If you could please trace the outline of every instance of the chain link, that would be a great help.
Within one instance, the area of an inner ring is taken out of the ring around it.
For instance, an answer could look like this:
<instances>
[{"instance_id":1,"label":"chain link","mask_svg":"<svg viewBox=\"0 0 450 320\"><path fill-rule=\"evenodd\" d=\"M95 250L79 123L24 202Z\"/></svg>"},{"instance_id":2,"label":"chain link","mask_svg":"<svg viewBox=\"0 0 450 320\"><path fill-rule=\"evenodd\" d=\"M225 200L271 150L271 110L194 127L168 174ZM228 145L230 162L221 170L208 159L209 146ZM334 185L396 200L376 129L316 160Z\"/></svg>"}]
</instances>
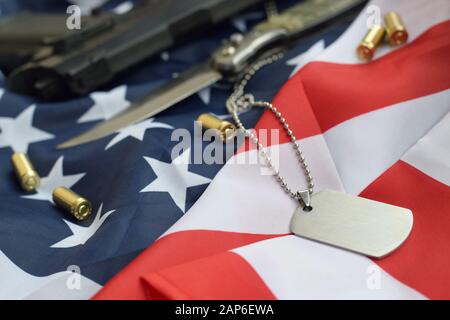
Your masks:
<instances>
[{"instance_id":1,"label":"chain link","mask_svg":"<svg viewBox=\"0 0 450 320\"><path fill-rule=\"evenodd\" d=\"M308 186L307 191L312 195L314 186L312 176L307 164L304 156L295 136L279 110L274 105L269 102L263 101L256 101L253 95L249 93L245 93L245 87L258 70L282 58L283 53L279 52L272 55L266 58L259 60L249 67L239 82L235 85L234 90L226 102L226 106L233 118L236 124L256 146L258 151L265 161L267 166L272 170L276 179L287 194L293 198L302 201L300 193L305 191L293 191L287 184L284 178L279 171L274 165L271 158L254 132L250 130L246 129L239 117L239 114L248 110L253 107L261 107L269 109L275 115L276 119L280 122L286 132L295 151L297 158L305 176Z\"/></svg>"}]
</instances>

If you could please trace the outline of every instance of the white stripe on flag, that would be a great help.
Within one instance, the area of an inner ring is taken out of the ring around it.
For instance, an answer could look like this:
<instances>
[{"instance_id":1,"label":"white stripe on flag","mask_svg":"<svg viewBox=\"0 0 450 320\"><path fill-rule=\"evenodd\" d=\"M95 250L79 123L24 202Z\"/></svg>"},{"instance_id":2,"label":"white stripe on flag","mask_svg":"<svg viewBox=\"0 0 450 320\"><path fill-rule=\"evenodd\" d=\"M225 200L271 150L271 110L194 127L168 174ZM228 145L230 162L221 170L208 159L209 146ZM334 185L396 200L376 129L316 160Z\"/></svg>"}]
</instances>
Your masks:
<instances>
[{"instance_id":1,"label":"white stripe on flag","mask_svg":"<svg viewBox=\"0 0 450 320\"><path fill-rule=\"evenodd\" d=\"M447 114L436 126L402 157L402 160L438 181L450 187L450 113Z\"/></svg>"},{"instance_id":2,"label":"white stripe on flag","mask_svg":"<svg viewBox=\"0 0 450 320\"><path fill-rule=\"evenodd\" d=\"M278 299L424 299L424 296L393 278L370 260L364 256L294 236L285 236L262 241L233 250L247 261L257 272Z\"/></svg>"},{"instance_id":3,"label":"white stripe on flag","mask_svg":"<svg viewBox=\"0 0 450 320\"><path fill-rule=\"evenodd\" d=\"M333 158L346 192L357 195L386 170L401 158L404 153L410 148L450 111L450 89L435 94L408 101L367 113L339 124L326 132L325 136L332 158Z\"/></svg>"}]
</instances>

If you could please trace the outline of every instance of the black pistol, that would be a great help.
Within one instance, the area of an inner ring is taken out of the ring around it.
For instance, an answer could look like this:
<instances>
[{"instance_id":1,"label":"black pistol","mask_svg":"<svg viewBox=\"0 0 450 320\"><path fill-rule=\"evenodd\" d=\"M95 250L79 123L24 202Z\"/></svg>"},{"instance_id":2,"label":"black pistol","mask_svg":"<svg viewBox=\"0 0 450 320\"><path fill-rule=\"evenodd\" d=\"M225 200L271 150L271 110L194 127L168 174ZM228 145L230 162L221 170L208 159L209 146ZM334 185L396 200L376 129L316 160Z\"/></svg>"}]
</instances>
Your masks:
<instances>
[{"instance_id":1,"label":"black pistol","mask_svg":"<svg viewBox=\"0 0 450 320\"><path fill-rule=\"evenodd\" d=\"M141 0L129 11L123 14L94 10L91 15L81 17L81 28L70 30L65 23L69 15L20 13L0 20L0 68L7 77L8 87L13 91L38 97L44 100L55 100L62 99L75 95L83 95L108 82L121 72L147 58L167 48L196 31L217 24L244 9L263 0Z\"/></svg>"}]
</instances>

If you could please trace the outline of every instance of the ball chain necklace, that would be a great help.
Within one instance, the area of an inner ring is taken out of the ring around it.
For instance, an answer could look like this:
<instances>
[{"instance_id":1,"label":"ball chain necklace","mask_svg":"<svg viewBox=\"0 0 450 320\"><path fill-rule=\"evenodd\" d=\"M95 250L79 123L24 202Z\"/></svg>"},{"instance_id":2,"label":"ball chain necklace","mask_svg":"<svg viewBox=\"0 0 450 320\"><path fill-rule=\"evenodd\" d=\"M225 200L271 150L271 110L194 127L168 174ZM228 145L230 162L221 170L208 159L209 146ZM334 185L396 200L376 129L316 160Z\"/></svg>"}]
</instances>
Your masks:
<instances>
[{"instance_id":1,"label":"ball chain necklace","mask_svg":"<svg viewBox=\"0 0 450 320\"><path fill-rule=\"evenodd\" d=\"M291 232L301 237L316 241L376 258L382 258L395 250L406 240L412 228L413 220L412 212L407 209L343 193L325 189L315 193L314 188L313 178L297 139L282 114L272 103L265 101L256 101L253 95L245 92L245 87L254 75L262 68L282 58L283 54L278 52L257 61L249 67L235 87L227 101L226 106L237 126L256 146L257 150L273 174L275 179L289 196L299 202L299 206L294 212L290 226ZM288 136L306 180L307 187L303 190L295 191L289 187L279 170L275 167L271 158L253 130L246 129L239 116L241 112L246 111L254 107L260 107L270 110L281 125Z\"/></svg>"}]
</instances>

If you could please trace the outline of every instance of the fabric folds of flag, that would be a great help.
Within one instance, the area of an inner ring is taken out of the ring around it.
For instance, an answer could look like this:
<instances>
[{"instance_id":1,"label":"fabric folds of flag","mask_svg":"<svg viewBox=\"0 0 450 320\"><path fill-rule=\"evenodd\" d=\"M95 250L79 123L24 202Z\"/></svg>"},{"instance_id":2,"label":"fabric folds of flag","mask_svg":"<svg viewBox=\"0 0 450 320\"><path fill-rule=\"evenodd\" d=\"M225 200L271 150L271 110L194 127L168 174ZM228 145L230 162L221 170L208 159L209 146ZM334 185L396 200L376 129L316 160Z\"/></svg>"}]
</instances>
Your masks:
<instances>
[{"instance_id":1,"label":"fabric folds of flag","mask_svg":"<svg viewBox=\"0 0 450 320\"><path fill-rule=\"evenodd\" d=\"M57 145L118 114L164 83L171 81L190 68L206 61L224 38L238 31L244 33L266 18L262 4L239 13L225 23L195 35L191 41L181 43L125 72L114 81L89 94L62 101L48 102L15 93L8 88L6 76L0 73L0 204L0 299L89 299L116 274L153 243L192 207L224 163L196 163L195 145L175 158L170 157L173 150L180 142L174 132L179 130L189 133L194 140L198 135L192 121L202 113L209 112L223 119L231 118L225 107L225 101L231 90L229 86L219 83L206 87L156 116L125 127L104 138L72 148L58 150ZM348 21L343 21L324 32L298 43L288 51L284 57L255 75L249 86L258 99L271 100L288 77L334 41L348 26ZM92 202L93 214L81 223L56 206L52 200L52 190L64 185ZM41 178L41 183L36 192L26 193L21 189L13 172L10 159L13 152L26 152ZM0 21L20 10L50 12L66 14L67 1L11 1L11 6L1 6ZM132 1L102 1L101 9L122 14ZM261 110L254 109L241 115L248 126L253 127L261 115ZM226 148L221 142L204 141L203 145ZM284 8L296 4L298 0L282 0ZM270 73L270 81L265 80Z\"/></svg>"},{"instance_id":2,"label":"fabric folds of flag","mask_svg":"<svg viewBox=\"0 0 450 320\"><path fill-rule=\"evenodd\" d=\"M450 241L450 67L448 60L450 53L450 9L447 1L379 1L369 3L380 8L382 14L392 10L400 13L411 35L407 45L394 49L386 45L379 49L372 63L359 63L354 55L355 46L365 33L367 14L364 10L348 30L319 56L296 73L284 86L274 100L298 138L315 179L316 190L329 188L412 209L414 217L413 231L403 246L386 258L376 260L304 239L289 234L289 222L297 204L285 195L271 176L261 175L259 164L237 164L231 160L224 166L202 196L177 223L105 286L94 299L312 299L316 298L399 299L450 298L450 254L447 248ZM280 135L281 142L269 148L279 153L281 173L293 187L300 189L306 185L286 136ZM255 129L279 128L278 122L265 112ZM257 152L250 147L237 153L233 160Z\"/></svg>"}]
</instances>

